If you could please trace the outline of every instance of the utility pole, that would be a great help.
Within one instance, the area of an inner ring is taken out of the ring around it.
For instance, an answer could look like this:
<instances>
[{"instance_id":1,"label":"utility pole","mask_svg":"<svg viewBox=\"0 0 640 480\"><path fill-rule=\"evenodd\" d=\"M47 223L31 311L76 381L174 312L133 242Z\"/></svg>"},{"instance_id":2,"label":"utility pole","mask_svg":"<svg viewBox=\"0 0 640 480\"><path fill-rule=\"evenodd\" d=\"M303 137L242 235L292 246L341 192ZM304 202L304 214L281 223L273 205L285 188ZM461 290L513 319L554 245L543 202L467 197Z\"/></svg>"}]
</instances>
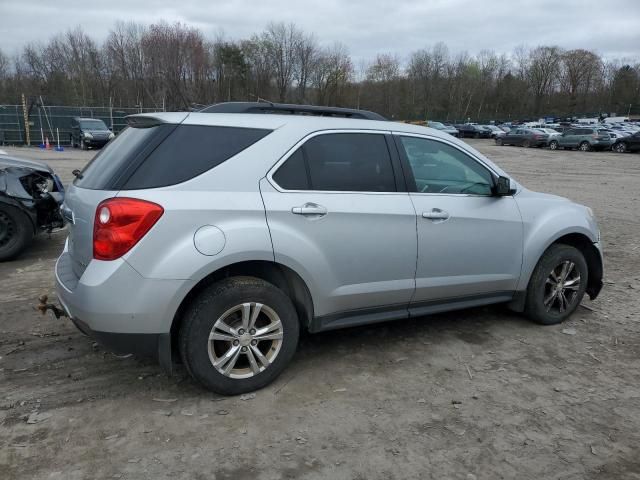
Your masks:
<instances>
[{"instance_id":1,"label":"utility pole","mask_svg":"<svg viewBox=\"0 0 640 480\"><path fill-rule=\"evenodd\" d=\"M22 94L22 101L24 120L25 129L26 137L26 142L27 146L30 146L30 129L28 117L28 113L25 96L26 95Z\"/></svg>"}]
</instances>

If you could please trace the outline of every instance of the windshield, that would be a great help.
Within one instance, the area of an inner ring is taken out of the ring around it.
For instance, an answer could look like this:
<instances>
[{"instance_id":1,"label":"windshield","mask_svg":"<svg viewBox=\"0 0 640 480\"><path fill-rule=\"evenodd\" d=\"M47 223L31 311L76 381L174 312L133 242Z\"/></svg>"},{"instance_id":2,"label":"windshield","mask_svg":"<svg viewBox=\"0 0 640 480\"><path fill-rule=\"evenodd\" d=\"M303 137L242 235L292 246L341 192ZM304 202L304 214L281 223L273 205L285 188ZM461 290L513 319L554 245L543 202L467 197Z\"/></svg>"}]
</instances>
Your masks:
<instances>
[{"instance_id":1,"label":"windshield","mask_svg":"<svg viewBox=\"0 0 640 480\"><path fill-rule=\"evenodd\" d=\"M94 119L96 120L83 120L79 121L81 128L91 130L108 130L108 129L105 124L102 120Z\"/></svg>"},{"instance_id":2,"label":"windshield","mask_svg":"<svg viewBox=\"0 0 640 480\"><path fill-rule=\"evenodd\" d=\"M445 129L446 127L440 122L429 122L429 126L433 128L440 129Z\"/></svg>"}]
</instances>

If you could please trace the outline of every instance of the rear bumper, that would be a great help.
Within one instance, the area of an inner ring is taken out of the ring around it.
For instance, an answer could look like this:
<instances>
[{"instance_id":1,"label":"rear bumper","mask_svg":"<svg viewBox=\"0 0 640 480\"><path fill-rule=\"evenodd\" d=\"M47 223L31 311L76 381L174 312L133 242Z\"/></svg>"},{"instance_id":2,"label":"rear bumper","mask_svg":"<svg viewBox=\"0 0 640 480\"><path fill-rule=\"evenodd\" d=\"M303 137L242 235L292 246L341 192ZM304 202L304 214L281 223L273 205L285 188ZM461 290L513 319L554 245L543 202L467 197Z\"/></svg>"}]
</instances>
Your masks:
<instances>
[{"instance_id":1,"label":"rear bumper","mask_svg":"<svg viewBox=\"0 0 640 480\"><path fill-rule=\"evenodd\" d=\"M57 295L61 304L78 328L104 346L119 353L130 353L158 358L161 364L170 364L171 352L171 327L180 303L192 286L192 282L183 280L161 280L144 278L122 259L108 262L91 261L79 279L73 271L71 259L66 247L56 263L55 271Z\"/></svg>"},{"instance_id":2,"label":"rear bumper","mask_svg":"<svg viewBox=\"0 0 640 480\"><path fill-rule=\"evenodd\" d=\"M105 348L113 352L121 354L130 354L155 360L168 374L172 374L172 347L170 334L146 334L116 333L91 330L87 324L81 320L76 318L70 317L73 324L84 334L92 338Z\"/></svg>"},{"instance_id":3,"label":"rear bumper","mask_svg":"<svg viewBox=\"0 0 640 480\"><path fill-rule=\"evenodd\" d=\"M124 354L130 353L142 356L156 358L158 353L158 344L161 334L139 334L117 333L96 331L91 329L86 323L79 319L71 317L72 323L84 334L94 339L101 345L113 352Z\"/></svg>"}]
</instances>

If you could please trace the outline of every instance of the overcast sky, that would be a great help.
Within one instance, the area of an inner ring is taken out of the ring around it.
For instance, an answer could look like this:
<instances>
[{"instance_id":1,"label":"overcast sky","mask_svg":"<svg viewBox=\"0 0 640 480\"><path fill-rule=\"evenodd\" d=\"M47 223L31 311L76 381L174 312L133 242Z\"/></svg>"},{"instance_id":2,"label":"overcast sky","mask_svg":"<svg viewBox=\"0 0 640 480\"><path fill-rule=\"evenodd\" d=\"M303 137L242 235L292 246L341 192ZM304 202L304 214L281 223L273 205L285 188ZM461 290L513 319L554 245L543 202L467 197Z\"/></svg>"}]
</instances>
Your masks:
<instances>
[{"instance_id":1,"label":"overcast sky","mask_svg":"<svg viewBox=\"0 0 640 480\"><path fill-rule=\"evenodd\" d=\"M15 54L28 42L45 41L54 34L79 25L96 40L103 41L115 20L131 20L144 23L152 23L162 19L170 22L179 21L200 28L206 36L213 37L222 32L229 39L245 38L263 29L269 21L293 22L306 31L315 33L322 44L329 44L339 41L347 45L355 60L372 58L376 53L395 53L405 60L411 51L430 46L440 41L445 42L453 53L464 51L475 53L485 48L509 54L517 45L555 44L565 48L585 48L593 50L607 58L640 58L640 0L341 0L115 0L0 0L1 49L8 54Z\"/></svg>"}]
</instances>

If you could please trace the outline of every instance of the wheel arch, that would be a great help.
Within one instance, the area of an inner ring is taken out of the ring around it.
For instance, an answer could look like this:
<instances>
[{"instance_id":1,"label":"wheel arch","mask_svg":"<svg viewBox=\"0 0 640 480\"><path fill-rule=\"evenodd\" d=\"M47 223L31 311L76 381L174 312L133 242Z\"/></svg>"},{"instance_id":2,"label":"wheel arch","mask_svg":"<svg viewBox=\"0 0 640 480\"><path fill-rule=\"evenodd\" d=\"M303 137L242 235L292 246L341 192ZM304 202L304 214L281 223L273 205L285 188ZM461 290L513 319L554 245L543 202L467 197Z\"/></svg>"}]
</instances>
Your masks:
<instances>
[{"instance_id":1,"label":"wheel arch","mask_svg":"<svg viewBox=\"0 0 640 480\"><path fill-rule=\"evenodd\" d=\"M588 280L586 292L592 300L596 298L600 291L602 285L603 271L603 265L602 256L599 250L593 243L589 237L581 233L570 233L560 237L553 242L550 246L556 244L562 244L572 246L580 251L584 256L587 263L588 271Z\"/></svg>"},{"instance_id":2,"label":"wheel arch","mask_svg":"<svg viewBox=\"0 0 640 480\"><path fill-rule=\"evenodd\" d=\"M262 260L250 260L233 263L220 268L210 273L195 284L182 300L173 318L170 331L173 353L177 352L177 337L182 324L185 310L192 300L201 292L209 286L223 279L238 276L249 276L259 278L268 282L283 290L286 295L290 297L297 312L301 328L306 330L310 324L314 314L313 301L308 287L300 275L291 268L277 262Z\"/></svg>"},{"instance_id":3,"label":"wheel arch","mask_svg":"<svg viewBox=\"0 0 640 480\"><path fill-rule=\"evenodd\" d=\"M28 208L23 205L17 200L11 197L4 195L0 195L0 208L4 205L15 208L27 217L32 227L34 236L38 233L37 220L37 216L36 212Z\"/></svg>"},{"instance_id":4,"label":"wheel arch","mask_svg":"<svg viewBox=\"0 0 640 480\"><path fill-rule=\"evenodd\" d=\"M603 261L601 253L587 234L575 231L561 234L551 240L537 256L535 260L527 271L523 273L520 284L524 285L524 289L517 291L512 302L508 305L512 310L520 312L524 311L526 293L530 280L536 265L551 246L559 244L568 245L578 249L584 255L588 270L588 282L586 292L593 301L597 297L602 287L603 271Z\"/></svg>"}]
</instances>

